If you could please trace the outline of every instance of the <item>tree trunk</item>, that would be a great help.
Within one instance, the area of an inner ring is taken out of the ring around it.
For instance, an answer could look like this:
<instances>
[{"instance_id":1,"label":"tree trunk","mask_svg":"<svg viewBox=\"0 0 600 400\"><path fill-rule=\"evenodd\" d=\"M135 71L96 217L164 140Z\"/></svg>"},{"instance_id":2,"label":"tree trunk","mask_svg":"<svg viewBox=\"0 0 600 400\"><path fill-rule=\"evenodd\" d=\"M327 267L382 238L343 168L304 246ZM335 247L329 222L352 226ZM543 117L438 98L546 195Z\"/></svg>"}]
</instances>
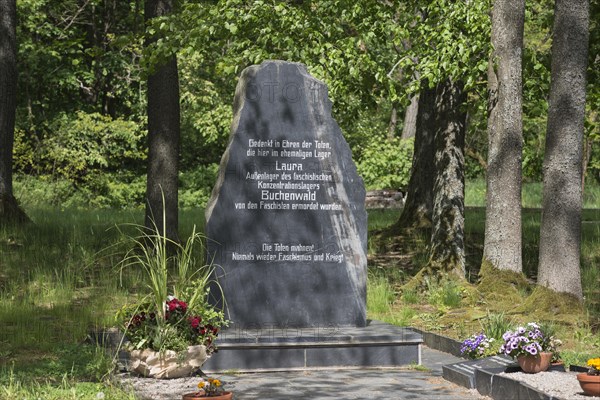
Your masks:
<instances>
[{"instance_id":1,"label":"tree trunk","mask_svg":"<svg viewBox=\"0 0 600 400\"><path fill-rule=\"evenodd\" d=\"M538 283L552 290L571 294L580 299L583 297L580 274L581 218L582 200L582 154L584 131L586 85L586 72L588 60L589 22L589 0L556 0L552 50L551 82L544 164L542 213L539 252Z\"/></svg>"},{"instance_id":2,"label":"tree trunk","mask_svg":"<svg viewBox=\"0 0 600 400\"><path fill-rule=\"evenodd\" d=\"M434 159L435 171L433 213L433 228L431 240L430 257L429 263L430 267L461 278L465 278L464 225L464 157L466 114L463 109L466 100L466 96L462 89L462 84L448 80L437 85L435 104L436 108L435 152Z\"/></svg>"},{"instance_id":3,"label":"tree trunk","mask_svg":"<svg viewBox=\"0 0 600 400\"><path fill-rule=\"evenodd\" d=\"M400 228L410 228L427 229L431 227L433 204L433 190L435 174L434 167L434 147L435 125L435 89L428 88L425 83L418 101L418 115L416 125L413 159L405 206L397 224Z\"/></svg>"},{"instance_id":4,"label":"tree trunk","mask_svg":"<svg viewBox=\"0 0 600 400\"><path fill-rule=\"evenodd\" d=\"M14 135L17 88L17 64L16 60L17 54L16 31L16 0L0 0L0 224L11 222L23 222L29 220L20 208L13 194L12 175L12 159Z\"/></svg>"},{"instance_id":5,"label":"tree trunk","mask_svg":"<svg viewBox=\"0 0 600 400\"><path fill-rule=\"evenodd\" d=\"M492 12L492 45L494 49L488 68L488 92L489 96L488 117L488 155L485 232L483 262L489 262L496 269L522 272L521 212L522 156L523 137L522 132L522 59L525 0L495 0Z\"/></svg>"},{"instance_id":6,"label":"tree trunk","mask_svg":"<svg viewBox=\"0 0 600 400\"><path fill-rule=\"evenodd\" d=\"M180 139L180 113L178 72L176 56L174 55L163 64L158 66L148 77L148 104L147 108L148 118L148 157L145 226L151 229L155 228L172 240L178 241L178 170ZM172 8L172 0L148 0L145 5L145 21L168 14Z\"/></svg>"},{"instance_id":7,"label":"tree trunk","mask_svg":"<svg viewBox=\"0 0 600 400\"><path fill-rule=\"evenodd\" d=\"M585 138L584 141L583 150L582 173L582 183L581 181L582 189L582 194L585 193L585 183L587 171L592 154L592 143L593 143L591 138Z\"/></svg>"},{"instance_id":8,"label":"tree trunk","mask_svg":"<svg viewBox=\"0 0 600 400\"><path fill-rule=\"evenodd\" d=\"M411 101L405 112L405 116L403 124L403 128L401 138L404 139L415 137L416 133L417 120L418 116L419 104L419 94L417 93L411 97Z\"/></svg>"},{"instance_id":9,"label":"tree trunk","mask_svg":"<svg viewBox=\"0 0 600 400\"><path fill-rule=\"evenodd\" d=\"M397 116L397 104L393 102L391 112L390 121L388 129L388 133L387 137L388 141L390 141L394 139L398 121Z\"/></svg>"}]
</instances>

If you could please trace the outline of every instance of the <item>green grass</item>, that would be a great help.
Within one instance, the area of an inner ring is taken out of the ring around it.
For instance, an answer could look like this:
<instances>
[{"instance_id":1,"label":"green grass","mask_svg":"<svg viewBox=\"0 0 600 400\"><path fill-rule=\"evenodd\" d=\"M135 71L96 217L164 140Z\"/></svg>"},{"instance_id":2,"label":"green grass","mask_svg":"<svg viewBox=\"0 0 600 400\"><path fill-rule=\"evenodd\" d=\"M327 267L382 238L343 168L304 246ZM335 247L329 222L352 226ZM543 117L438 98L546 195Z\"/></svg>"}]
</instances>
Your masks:
<instances>
[{"instance_id":1,"label":"green grass","mask_svg":"<svg viewBox=\"0 0 600 400\"><path fill-rule=\"evenodd\" d=\"M111 385L104 377L113 364L95 346L82 344L90 330L115 325L114 316L116 310L140 288L141 275L133 270L125 273L121 287L115 268L125 249L116 245L124 239L115 225L143 222L142 210L89 210L28 208L27 212L35 223L21 227L0 228L0 400L17 398L68 399L93 398L101 392L111 399L133 399L132 395ZM404 270L389 271L380 266L371 266L376 272L369 275L368 302L369 317L401 325L411 325L419 319L433 330L446 329L440 319L439 308L453 309L461 304L460 291L455 287L433 287L428 297L415 292L398 294L397 282L411 276ZM585 304L591 323L577 328L573 334L576 345L563 354L568 360L581 360L589 354L590 345L600 348L595 322L600 320L600 222L600 209L586 209L583 213L582 236L582 279L586 299ZM466 210L467 259L469 272L475 279L481 258L485 210L475 207ZM540 209L525 209L523 214L524 266L527 276L536 276ZM194 224L204 226L204 212L200 209L182 211L180 218L182 239L190 235ZM369 230L380 229L396 221L401 211L369 211ZM467 186L467 203L482 205L481 182L469 182ZM598 197L598 186L588 185L587 206ZM414 259L420 262L426 261L421 248ZM461 322L455 325L465 333L467 327ZM112 254L102 250L110 247L118 249ZM526 191L535 186L525 185Z\"/></svg>"},{"instance_id":2,"label":"green grass","mask_svg":"<svg viewBox=\"0 0 600 400\"><path fill-rule=\"evenodd\" d=\"M80 399L93 398L102 391L110 399L132 399L132 394L114 387L106 379L106 375L112 368L112 360L92 345L83 344L90 331L115 325L114 314L140 288L141 276L139 271L126 271L121 280L116 266L126 250L120 243L126 243L123 235L136 233L134 224L143 222L143 212L139 210L97 210L33 208L26 210L34 223L20 227L1 227L0 235L0 399L30 398L55 399ZM181 231L184 238L190 235L194 224L202 227L204 223L203 210L190 210L181 213Z\"/></svg>"},{"instance_id":3,"label":"green grass","mask_svg":"<svg viewBox=\"0 0 600 400\"><path fill-rule=\"evenodd\" d=\"M400 293L392 304L391 310L384 314L369 311L372 318L381 318L389 322L396 320L405 320L406 309L410 307L412 315L408 322L432 331L440 331L461 340L479 331L489 332L493 336L498 336L500 331L504 332L509 324L518 322L511 313L512 307L506 308L506 314L496 315L485 310L479 311L462 305L458 288L432 282L426 293ZM588 317L583 316L577 326L557 326L557 336L567 343L560 354L566 364L585 365L586 359L597 355L600 344L600 222L600 205L596 200L600 191L598 186L587 185L586 206L582 213L581 273L584 296L584 307ZM470 282L476 283L482 256L485 220L484 198L485 182L467 182L466 197L471 206L465 211L465 237L467 261L467 273ZM524 204L531 206L523 210L523 266L525 275L533 282L537 278L538 251L541 210L538 203L541 184L525 184L524 189ZM398 288L410 277L392 268L387 269L379 265L370 265L371 271L377 271L377 279L386 278L392 287ZM370 212L368 216L374 215L373 225L379 229L385 228L385 220L390 225L398 219L399 212L394 210ZM426 249L418 248L411 261L416 265L423 265L428 261ZM539 322L535 314L518 316L522 319Z\"/></svg>"},{"instance_id":4,"label":"green grass","mask_svg":"<svg viewBox=\"0 0 600 400\"><path fill-rule=\"evenodd\" d=\"M465 185L465 205L473 207L485 207L486 183L484 179L476 179L478 180L467 181ZM524 182L522 190L522 206L525 208L540 208L542 203L542 197L543 185L539 182ZM587 180L584 192L583 207L589 209L600 208L600 184Z\"/></svg>"}]
</instances>

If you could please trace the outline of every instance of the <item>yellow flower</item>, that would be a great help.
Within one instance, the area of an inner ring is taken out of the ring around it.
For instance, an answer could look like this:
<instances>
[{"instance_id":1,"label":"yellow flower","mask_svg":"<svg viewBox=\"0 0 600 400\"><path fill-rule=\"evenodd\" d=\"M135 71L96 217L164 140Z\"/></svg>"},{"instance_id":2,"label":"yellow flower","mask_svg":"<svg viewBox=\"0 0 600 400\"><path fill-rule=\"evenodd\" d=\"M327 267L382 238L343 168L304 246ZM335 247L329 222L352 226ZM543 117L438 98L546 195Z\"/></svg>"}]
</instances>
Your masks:
<instances>
[{"instance_id":1,"label":"yellow flower","mask_svg":"<svg viewBox=\"0 0 600 400\"><path fill-rule=\"evenodd\" d=\"M587 363L587 365L594 368L598 370L600 370L600 358L595 358L593 359L589 359Z\"/></svg>"},{"instance_id":2,"label":"yellow flower","mask_svg":"<svg viewBox=\"0 0 600 400\"><path fill-rule=\"evenodd\" d=\"M206 382L202 381L200 381L197 386L198 386L199 389L203 389L206 385Z\"/></svg>"},{"instance_id":3,"label":"yellow flower","mask_svg":"<svg viewBox=\"0 0 600 400\"><path fill-rule=\"evenodd\" d=\"M217 379L213 379L212 384L216 387L220 387L221 385L221 381Z\"/></svg>"}]
</instances>

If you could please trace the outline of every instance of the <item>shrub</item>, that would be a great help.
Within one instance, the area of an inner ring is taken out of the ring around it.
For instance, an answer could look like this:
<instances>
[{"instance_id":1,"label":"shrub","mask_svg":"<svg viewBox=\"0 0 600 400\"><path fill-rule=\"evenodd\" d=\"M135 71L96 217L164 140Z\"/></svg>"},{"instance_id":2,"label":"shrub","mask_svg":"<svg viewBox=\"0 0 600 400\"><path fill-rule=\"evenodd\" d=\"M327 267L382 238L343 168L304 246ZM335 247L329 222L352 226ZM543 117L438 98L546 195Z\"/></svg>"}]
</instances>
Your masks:
<instances>
[{"instance_id":1,"label":"shrub","mask_svg":"<svg viewBox=\"0 0 600 400\"><path fill-rule=\"evenodd\" d=\"M55 135L51 136L45 143L46 148L42 157L47 169L45 172L57 177L61 177L77 184L86 184L89 180L93 180L98 173L114 172L138 166L143 166L142 161L146 159L145 140L146 133L135 122L116 119L96 113L90 114L79 112L74 116L64 114L53 123Z\"/></svg>"},{"instance_id":2,"label":"shrub","mask_svg":"<svg viewBox=\"0 0 600 400\"><path fill-rule=\"evenodd\" d=\"M406 187L409 181L412 162L413 145L414 139L406 139L402 140L396 138L392 140L375 141L370 143L364 150L362 156L357 165L358 171L365 183L366 189L397 189Z\"/></svg>"},{"instance_id":3,"label":"shrub","mask_svg":"<svg viewBox=\"0 0 600 400\"><path fill-rule=\"evenodd\" d=\"M205 207L210 197L213 185L216 181L218 172L218 164L201 165L194 170L182 172L179 176L180 185L179 202L179 206L183 208L198 207Z\"/></svg>"}]
</instances>

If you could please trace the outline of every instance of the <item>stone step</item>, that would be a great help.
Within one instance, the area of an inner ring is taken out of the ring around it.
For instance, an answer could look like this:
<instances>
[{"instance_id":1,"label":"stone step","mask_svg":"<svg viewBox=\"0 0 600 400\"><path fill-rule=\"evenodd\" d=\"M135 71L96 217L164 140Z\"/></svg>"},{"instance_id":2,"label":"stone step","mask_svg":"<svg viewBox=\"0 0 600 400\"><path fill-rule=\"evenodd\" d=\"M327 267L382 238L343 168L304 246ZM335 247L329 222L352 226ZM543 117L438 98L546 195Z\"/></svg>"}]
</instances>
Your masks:
<instances>
[{"instance_id":1,"label":"stone step","mask_svg":"<svg viewBox=\"0 0 600 400\"><path fill-rule=\"evenodd\" d=\"M399 327L377 321L370 321L366 327L335 327L294 329L288 328L236 329L230 328L220 333L217 345L219 350L201 368L205 372L237 371L241 372L278 371L312 369L378 367L395 367L421 363L421 346L423 341L421 335L408 328Z\"/></svg>"},{"instance_id":2,"label":"stone step","mask_svg":"<svg viewBox=\"0 0 600 400\"><path fill-rule=\"evenodd\" d=\"M477 387L476 373L480 370L493 371L498 371L507 372L515 368L515 364L512 358L504 355L495 356L474 360L468 360L448 365L444 365L442 369L444 378L459 385L472 389ZM516 366L516 370L518 370L519 366Z\"/></svg>"}]
</instances>

